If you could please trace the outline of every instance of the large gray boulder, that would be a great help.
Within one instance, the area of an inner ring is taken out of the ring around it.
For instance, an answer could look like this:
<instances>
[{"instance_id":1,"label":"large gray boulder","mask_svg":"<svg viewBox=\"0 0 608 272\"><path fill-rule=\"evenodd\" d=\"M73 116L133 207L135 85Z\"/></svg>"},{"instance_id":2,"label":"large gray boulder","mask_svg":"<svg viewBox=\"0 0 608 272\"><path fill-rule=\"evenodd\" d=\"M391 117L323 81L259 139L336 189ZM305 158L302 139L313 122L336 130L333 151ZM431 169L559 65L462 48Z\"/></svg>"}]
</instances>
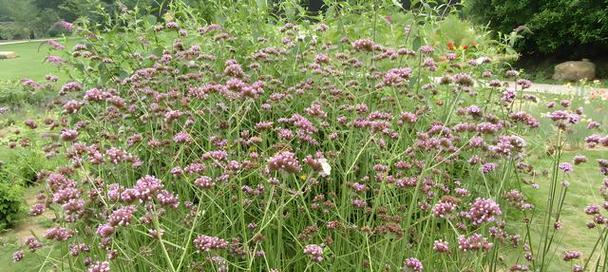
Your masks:
<instances>
[{"instance_id":1,"label":"large gray boulder","mask_svg":"<svg viewBox=\"0 0 608 272\"><path fill-rule=\"evenodd\" d=\"M0 59L12 59L17 57L17 54L15 52L7 51L0 51Z\"/></svg>"},{"instance_id":2,"label":"large gray boulder","mask_svg":"<svg viewBox=\"0 0 608 272\"><path fill-rule=\"evenodd\" d=\"M595 64L591 62L587 59L583 59L582 61L569 61L556 65L554 69L553 80L570 81L577 81L582 79L586 79L590 80L595 78L595 72L596 68Z\"/></svg>"}]
</instances>

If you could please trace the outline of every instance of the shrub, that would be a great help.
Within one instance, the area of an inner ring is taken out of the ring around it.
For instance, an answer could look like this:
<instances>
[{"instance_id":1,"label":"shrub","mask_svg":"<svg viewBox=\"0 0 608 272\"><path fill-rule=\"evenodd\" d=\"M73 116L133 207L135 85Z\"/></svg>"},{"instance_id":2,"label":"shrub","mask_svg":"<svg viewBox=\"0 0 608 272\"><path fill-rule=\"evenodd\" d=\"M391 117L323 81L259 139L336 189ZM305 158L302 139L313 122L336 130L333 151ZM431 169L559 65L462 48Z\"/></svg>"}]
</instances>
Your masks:
<instances>
[{"instance_id":1,"label":"shrub","mask_svg":"<svg viewBox=\"0 0 608 272\"><path fill-rule=\"evenodd\" d=\"M23 188L18 184L13 183L11 180L7 180L5 175L0 172L0 230L2 230L13 225L13 224L19 217L22 210L23 196Z\"/></svg>"},{"instance_id":2,"label":"shrub","mask_svg":"<svg viewBox=\"0 0 608 272\"><path fill-rule=\"evenodd\" d=\"M26 87L16 81L0 80L0 105L15 110L21 109L25 106L35 106L40 107L49 102L53 99L53 95L49 90L50 83L39 84L40 88L36 88Z\"/></svg>"},{"instance_id":3,"label":"shrub","mask_svg":"<svg viewBox=\"0 0 608 272\"><path fill-rule=\"evenodd\" d=\"M588 0L580 1L560 0L556 1L550 0L527 0L513 1L491 0L471 0L466 2L468 12L482 24L488 23L492 28L503 33L509 33L516 28L524 26L527 31L520 28L525 35L518 44L518 49L525 53L535 53L550 54L554 53L571 54L578 46L599 46L605 50L608 46L608 42L605 38L608 34L608 0L594 1Z\"/></svg>"},{"instance_id":4,"label":"shrub","mask_svg":"<svg viewBox=\"0 0 608 272\"><path fill-rule=\"evenodd\" d=\"M26 36L28 35L23 35L16 25L11 23L0 23L0 40L5 40L20 39L28 37Z\"/></svg>"},{"instance_id":5,"label":"shrub","mask_svg":"<svg viewBox=\"0 0 608 272\"><path fill-rule=\"evenodd\" d=\"M69 32L61 23L57 22L57 23L52 24L47 32L49 36L54 37L65 35L69 34Z\"/></svg>"},{"instance_id":6,"label":"shrub","mask_svg":"<svg viewBox=\"0 0 608 272\"><path fill-rule=\"evenodd\" d=\"M0 171L14 183L23 186L30 186L35 184L38 179L38 174L50 167L48 167L47 159L46 159L41 151L33 149L34 150L24 149L14 155L14 158L11 158Z\"/></svg>"}]
</instances>

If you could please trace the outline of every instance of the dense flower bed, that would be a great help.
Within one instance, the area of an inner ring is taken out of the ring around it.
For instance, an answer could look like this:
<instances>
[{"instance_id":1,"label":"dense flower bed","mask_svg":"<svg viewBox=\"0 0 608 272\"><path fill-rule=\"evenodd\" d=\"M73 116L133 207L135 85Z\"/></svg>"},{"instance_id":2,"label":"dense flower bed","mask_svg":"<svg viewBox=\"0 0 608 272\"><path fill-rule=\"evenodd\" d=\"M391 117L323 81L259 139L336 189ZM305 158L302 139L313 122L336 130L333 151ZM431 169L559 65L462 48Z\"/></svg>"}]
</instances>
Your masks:
<instances>
[{"instance_id":1,"label":"dense flower bed","mask_svg":"<svg viewBox=\"0 0 608 272\"><path fill-rule=\"evenodd\" d=\"M511 225L531 216L534 207L521 192L522 177L535 172L526 160L526 142L523 136L540 126L537 117L521 110L523 104L536 102L536 97L523 92L532 83L518 77L517 71L499 71L484 51L453 50L442 44L426 44L414 21L396 17L383 20L379 11L374 11L374 24L364 24L365 32L358 23L344 24L339 20L313 24L259 25L260 32L244 33L241 25L197 24L187 17L160 23L130 20L124 28L103 34L77 29L86 38L69 52L69 57L54 56L48 60L68 68L74 78L58 91L65 101L61 118L47 123L58 128L62 144L46 151L65 155L71 164L41 175L49 191L31 211L37 214L48 208L58 211L59 218L44 236L46 242L33 237L25 245L33 252L53 239L67 250L63 264L92 271L187 271L203 270L233 271L347 271L372 270L435 271L524 270L545 265L551 242L542 243L540 249L530 244L530 233ZM581 113L570 109L567 102L548 116L560 130L579 122ZM559 210L550 210L547 219L546 238L559 229ZM504 265L500 259L514 247L522 258ZM382 37L386 44L374 38L377 24L391 31ZM573 165L561 163L555 172L556 178L569 172ZM498 81L495 72L514 79L516 85ZM566 189L555 184L551 201ZM564 259L578 259L580 255L569 253ZM16 252L16 261L24 257L23 251Z\"/></svg>"}]
</instances>

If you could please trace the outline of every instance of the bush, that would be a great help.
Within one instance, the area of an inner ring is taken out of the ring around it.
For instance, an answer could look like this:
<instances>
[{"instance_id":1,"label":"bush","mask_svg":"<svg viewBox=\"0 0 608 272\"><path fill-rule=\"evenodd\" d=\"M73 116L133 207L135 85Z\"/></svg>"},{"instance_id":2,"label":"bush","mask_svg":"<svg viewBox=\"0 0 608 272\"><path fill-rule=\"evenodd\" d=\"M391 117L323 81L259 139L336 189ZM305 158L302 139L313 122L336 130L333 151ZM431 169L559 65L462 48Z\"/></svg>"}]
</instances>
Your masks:
<instances>
[{"instance_id":1,"label":"bush","mask_svg":"<svg viewBox=\"0 0 608 272\"><path fill-rule=\"evenodd\" d=\"M70 33L64 26L59 23L55 23L54 25L53 23L47 32L50 37L55 37L63 35L66 35Z\"/></svg>"},{"instance_id":2,"label":"bush","mask_svg":"<svg viewBox=\"0 0 608 272\"><path fill-rule=\"evenodd\" d=\"M14 158L7 162L3 169L0 170L11 182L23 186L30 186L35 184L38 179L38 175L42 170L46 170L48 166L47 160L44 156L41 151L24 149L16 153Z\"/></svg>"},{"instance_id":3,"label":"bush","mask_svg":"<svg viewBox=\"0 0 608 272\"><path fill-rule=\"evenodd\" d=\"M51 102L54 93L51 93L48 87L51 84L46 82L40 83L41 88L37 89L21 86L23 85L16 81L0 80L0 106L10 108L14 110L27 106L43 106L46 102Z\"/></svg>"},{"instance_id":4,"label":"bush","mask_svg":"<svg viewBox=\"0 0 608 272\"><path fill-rule=\"evenodd\" d=\"M5 40L20 39L24 37L19 29L17 29L15 25L11 23L1 23L0 26L0 40Z\"/></svg>"},{"instance_id":5,"label":"bush","mask_svg":"<svg viewBox=\"0 0 608 272\"><path fill-rule=\"evenodd\" d=\"M566 0L523 0L515 1L493 0L468 0L466 4L466 12L482 24L488 23L492 28L503 33L509 33L522 25L526 28L520 28L525 37L518 42L517 47L521 52L528 54L534 53L551 54L558 53L564 55L573 54L577 48L599 47L604 49L602 53L608 48L608 5L608 0L595 1L589 0L576 1Z\"/></svg>"},{"instance_id":6,"label":"bush","mask_svg":"<svg viewBox=\"0 0 608 272\"><path fill-rule=\"evenodd\" d=\"M14 222L18 219L22 210L23 195L23 188L18 184L13 183L12 181L7 179L6 176L0 173L0 230L12 226Z\"/></svg>"}]
</instances>

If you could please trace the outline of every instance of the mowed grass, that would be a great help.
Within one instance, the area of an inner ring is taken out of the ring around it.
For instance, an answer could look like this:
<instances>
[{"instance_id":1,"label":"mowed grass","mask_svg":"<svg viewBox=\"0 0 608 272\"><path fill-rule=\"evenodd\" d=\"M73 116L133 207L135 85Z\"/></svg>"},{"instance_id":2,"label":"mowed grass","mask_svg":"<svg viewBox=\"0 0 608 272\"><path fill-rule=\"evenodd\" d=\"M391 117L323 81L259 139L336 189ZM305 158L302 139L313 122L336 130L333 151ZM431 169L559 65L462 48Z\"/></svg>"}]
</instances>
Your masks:
<instances>
[{"instance_id":1,"label":"mowed grass","mask_svg":"<svg viewBox=\"0 0 608 272\"><path fill-rule=\"evenodd\" d=\"M588 229L586 225L592 218L584 214L584 208L590 204L602 205L603 199L599 192L603 178L598 169L596 160L602 158L607 150L582 150L564 151L561 161L572 162L574 155L584 155L590 160L586 163L576 166L572 173L560 179L568 182L569 186L565 201L560 217L562 227L555 236L553 260L549 262L549 271L570 271L572 264L561 260L566 250L577 250L582 252L582 259L583 263L588 259L603 227L599 226L595 229ZM538 243L534 239L540 237L540 233L545 224L544 220L547 198L549 194L550 182L550 177L542 175L530 180L540 186L538 189L529 188L525 190L527 195L540 213L536 215L531 231L533 232L533 249L537 251ZM539 171L551 168L552 161L548 159L540 159L535 161L535 168ZM591 264L596 260L602 249L600 248L594 254Z\"/></svg>"},{"instance_id":2,"label":"mowed grass","mask_svg":"<svg viewBox=\"0 0 608 272\"><path fill-rule=\"evenodd\" d=\"M548 146L556 143L557 131L550 120L542 116L548 112L560 109L559 101L566 99L571 100L573 109L583 107L583 121L575 126L572 131L567 132L565 146L560 161L573 163L573 157L577 155L587 156L588 162L575 166L572 173L565 175L560 171L559 181L565 181L569 184L563 208L560 217L562 227L555 236L553 247L554 251L553 258L549 263L548 271L571 271L573 263L561 260L566 250L577 250L582 252L582 265L586 262L598 238L603 227L599 226L594 229L587 229L587 223L592 221L592 217L588 216L584 213L585 207L590 204L602 205L604 199L600 192L604 177L599 171L597 159L608 159L608 150L601 147L590 149L584 143L584 138L594 133L604 135L608 133L608 118L607 113L608 102L596 100L590 102L580 97L551 95L541 95L540 103L527 106L525 110L531 113L541 121L541 127L534 136L528 138L528 151L531 155L530 161L538 175L533 177L525 177L526 181L540 185L538 189L526 185L523 190L537 211L531 229L533 236L533 250L537 251L538 241L534 239L539 237L545 223L544 218L550 188L551 176L542 174L544 169L550 173L553 161L547 153ZM589 119L601 122L600 130L587 130L586 126ZM598 248L589 264L589 271L593 271L595 261L603 249ZM558 102L557 106L552 109L547 109L545 103L550 101Z\"/></svg>"},{"instance_id":3,"label":"mowed grass","mask_svg":"<svg viewBox=\"0 0 608 272\"><path fill-rule=\"evenodd\" d=\"M0 59L0 80L20 80L26 78L37 80L42 80L48 74L54 74L62 77L55 65L45 62L46 57L48 56L51 49L46 41L42 42L30 42L15 44L0 44L0 51L13 51L17 53L18 57L14 59ZM69 49L73 46L74 42L67 40L59 40L57 41L66 46L66 49ZM58 54L56 52L52 54Z\"/></svg>"},{"instance_id":4,"label":"mowed grass","mask_svg":"<svg viewBox=\"0 0 608 272\"><path fill-rule=\"evenodd\" d=\"M41 268L41 263L44 263L43 259L49 253L54 254L49 248L45 248L41 249L38 253L42 257L35 256L28 251L26 251L26 258L19 262L15 263L12 260L12 253L20 248L15 241L0 241L0 247L2 247L2 250L0 250L0 269L4 272L18 272L41 271L52 271L49 266L45 266ZM53 255L48 257L54 257Z\"/></svg>"}]
</instances>

